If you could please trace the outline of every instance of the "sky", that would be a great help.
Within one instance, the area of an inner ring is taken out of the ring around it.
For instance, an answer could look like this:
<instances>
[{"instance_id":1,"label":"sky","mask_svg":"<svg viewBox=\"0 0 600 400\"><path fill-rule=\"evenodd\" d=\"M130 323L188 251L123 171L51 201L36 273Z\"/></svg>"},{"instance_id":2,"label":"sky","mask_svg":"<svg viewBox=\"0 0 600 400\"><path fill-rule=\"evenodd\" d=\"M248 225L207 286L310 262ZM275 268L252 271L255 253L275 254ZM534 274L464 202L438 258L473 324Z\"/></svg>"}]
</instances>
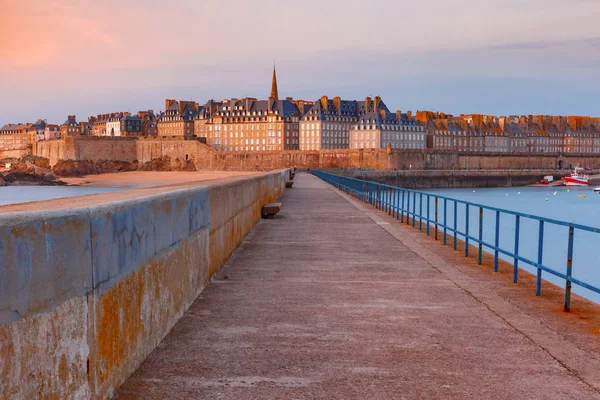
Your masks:
<instances>
[{"instance_id":1,"label":"sky","mask_svg":"<svg viewBox=\"0 0 600 400\"><path fill-rule=\"evenodd\" d=\"M313 101L323 95L354 99L380 95L391 110L434 110L453 114L478 113L497 115L532 114L581 115L600 116L600 23L600 0L302 0L227 0L0 0L0 124L46 119L52 123L63 123L67 115L77 115L79 121L91 115L120 111L164 110L164 98L198 101L246 96L264 98L269 96L273 62L277 65L279 96Z\"/></svg>"}]
</instances>

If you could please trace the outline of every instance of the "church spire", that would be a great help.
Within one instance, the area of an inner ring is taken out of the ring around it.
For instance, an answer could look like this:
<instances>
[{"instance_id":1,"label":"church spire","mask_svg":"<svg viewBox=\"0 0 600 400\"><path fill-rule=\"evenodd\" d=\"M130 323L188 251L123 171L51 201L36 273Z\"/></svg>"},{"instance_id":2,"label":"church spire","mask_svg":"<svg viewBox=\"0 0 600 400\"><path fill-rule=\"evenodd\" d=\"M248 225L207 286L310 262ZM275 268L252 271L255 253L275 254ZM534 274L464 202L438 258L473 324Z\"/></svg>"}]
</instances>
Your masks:
<instances>
[{"instance_id":1,"label":"church spire","mask_svg":"<svg viewBox=\"0 0 600 400\"><path fill-rule=\"evenodd\" d=\"M272 86L270 98L272 98L276 100L278 100L278 92L276 74L276 70L275 65L274 65L272 81Z\"/></svg>"}]
</instances>

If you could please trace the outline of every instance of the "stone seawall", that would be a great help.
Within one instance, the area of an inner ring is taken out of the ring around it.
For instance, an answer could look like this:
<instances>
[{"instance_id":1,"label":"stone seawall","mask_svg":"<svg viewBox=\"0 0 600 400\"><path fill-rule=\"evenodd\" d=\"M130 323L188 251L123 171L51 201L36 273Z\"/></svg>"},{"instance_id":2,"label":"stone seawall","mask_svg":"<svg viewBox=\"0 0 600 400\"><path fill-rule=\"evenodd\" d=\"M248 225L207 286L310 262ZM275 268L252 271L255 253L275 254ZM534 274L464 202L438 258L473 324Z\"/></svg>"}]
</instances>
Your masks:
<instances>
[{"instance_id":1,"label":"stone seawall","mask_svg":"<svg viewBox=\"0 0 600 400\"><path fill-rule=\"evenodd\" d=\"M109 398L165 336L204 288L214 272L219 269L259 219L262 205L275 200L284 190L288 171L277 171L224 184L181 189L136 199L76 209L7 214L0 214L0 398Z\"/></svg>"},{"instance_id":2,"label":"stone seawall","mask_svg":"<svg viewBox=\"0 0 600 400\"><path fill-rule=\"evenodd\" d=\"M305 168L340 168L390 170L469 170L526 169L564 169L574 166L600 167L600 155L570 154L505 154L444 152L436 150L407 150L367 149L306 151L283 151L239 152L217 151L198 141L179 138L127 138L81 137L61 140L38 142L34 147L34 155L49 158L52 166L60 159L99 161L104 160L132 161L137 160L142 164L151 160L167 156L174 162L189 160L199 169L226 170L269 170L292 167Z\"/></svg>"},{"instance_id":3,"label":"stone seawall","mask_svg":"<svg viewBox=\"0 0 600 400\"><path fill-rule=\"evenodd\" d=\"M571 171L543 170L514 170L492 171L455 171L433 170L402 171L369 171L351 170L329 169L328 172L358 179L372 181L389 185L411 189L450 188L469 188L525 186L538 182L546 175L552 175L557 179Z\"/></svg>"}]
</instances>

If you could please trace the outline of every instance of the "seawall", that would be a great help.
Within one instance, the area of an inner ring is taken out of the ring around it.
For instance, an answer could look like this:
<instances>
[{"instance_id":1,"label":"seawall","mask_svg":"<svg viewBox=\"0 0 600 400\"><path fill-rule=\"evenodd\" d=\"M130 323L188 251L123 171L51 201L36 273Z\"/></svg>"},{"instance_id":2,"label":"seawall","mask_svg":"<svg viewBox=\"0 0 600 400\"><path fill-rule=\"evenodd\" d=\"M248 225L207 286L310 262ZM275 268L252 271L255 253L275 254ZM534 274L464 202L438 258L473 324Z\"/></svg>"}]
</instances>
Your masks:
<instances>
[{"instance_id":1,"label":"seawall","mask_svg":"<svg viewBox=\"0 0 600 400\"><path fill-rule=\"evenodd\" d=\"M157 158L168 156L173 160L188 160L193 162L197 169L228 170L269 170L292 167L317 169L340 168L390 170L481 170L531 169L544 170L567 169L571 166L586 166L592 168L600 168L600 155L578 154L563 154L469 153L426 150L352 149L348 150L235 152L217 151L196 140L184 140L180 138L156 138L152 137L136 138L77 137L60 140L37 142L32 154L49 159L52 166L60 160L82 160L97 161L101 160L136 161L144 163Z\"/></svg>"},{"instance_id":2,"label":"seawall","mask_svg":"<svg viewBox=\"0 0 600 400\"><path fill-rule=\"evenodd\" d=\"M403 170L393 171L352 170L329 169L328 172L353 178L381 183L394 186L412 189L446 188L495 187L525 186L539 182L546 175L552 175L557 179L572 171L542 170L512 170L490 171L416 170L407 171Z\"/></svg>"},{"instance_id":3,"label":"seawall","mask_svg":"<svg viewBox=\"0 0 600 400\"><path fill-rule=\"evenodd\" d=\"M275 200L284 190L288 171L276 171L219 185L178 188L168 192L101 205L92 204L77 209L0 214L0 398L109 398L164 337L202 291L215 271L219 269L259 219L262 205Z\"/></svg>"}]
</instances>

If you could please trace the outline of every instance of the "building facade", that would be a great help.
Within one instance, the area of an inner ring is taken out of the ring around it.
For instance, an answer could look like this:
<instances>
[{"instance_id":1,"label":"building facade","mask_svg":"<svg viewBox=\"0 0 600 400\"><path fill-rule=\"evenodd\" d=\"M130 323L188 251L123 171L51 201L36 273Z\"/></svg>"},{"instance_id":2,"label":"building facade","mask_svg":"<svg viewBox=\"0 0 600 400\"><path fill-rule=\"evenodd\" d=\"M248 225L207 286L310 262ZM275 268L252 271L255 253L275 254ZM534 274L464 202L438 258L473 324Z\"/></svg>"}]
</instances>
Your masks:
<instances>
[{"instance_id":1,"label":"building facade","mask_svg":"<svg viewBox=\"0 0 600 400\"><path fill-rule=\"evenodd\" d=\"M132 116L128 113L115 113L109 117L106 123L106 136L117 137L131 137L140 136L142 133L142 120L137 116Z\"/></svg>"},{"instance_id":2,"label":"building facade","mask_svg":"<svg viewBox=\"0 0 600 400\"><path fill-rule=\"evenodd\" d=\"M64 123L60 127L61 135L63 138L68 137L77 136L81 135L81 128L80 124L76 121L76 116L72 115L69 115Z\"/></svg>"},{"instance_id":3,"label":"building facade","mask_svg":"<svg viewBox=\"0 0 600 400\"><path fill-rule=\"evenodd\" d=\"M187 101L179 101L168 99L165 102L165 111L158 119L157 126L158 136L175 136L190 137L195 136L194 123L196 116L200 111L198 103Z\"/></svg>"},{"instance_id":4,"label":"building facade","mask_svg":"<svg viewBox=\"0 0 600 400\"><path fill-rule=\"evenodd\" d=\"M25 149L32 144L28 131L31 125L31 124L20 124L8 124L0 128L0 150L18 150Z\"/></svg>"},{"instance_id":5,"label":"building facade","mask_svg":"<svg viewBox=\"0 0 600 400\"><path fill-rule=\"evenodd\" d=\"M356 123L350 132L350 148L354 149L373 148L418 149L419 150L426 148L426 134L425 129L414 120L410 119L409 115L403 115L399 110L394 114L389 113L387 108L382 108L377 112L374 111L361 115Z\"/></svg>"},{"instance_id":6,"label":"building facade","mask_svg":"<svg viewBox=\"0 0 600 400\"><path fill-rule=\"evenodd\" d=\"M304 114L299 125L299 150L306 150L337 149L348 149L350 146L350 139L349 132L356 123L361 112L360 108L365 106L360 102L354 101L342 100L339 96L330 99L326 96L322 96Z\"/></svg>"},{"instance_id":7,"label":"building facade","mask_svg":"<svg viewBox=\"0 0 600 400\"><path fill-rule=\"evenodd\" d=\"M259 100L255 98L229 99L218 102L211 100L199 109L194 122L194 130L197 136L205 138L208 145L218 150L231 151L258 151L297 150L299 146L299 122L302 115L300 109L306 108L306 102L290 99L280 100L278 94L276 72L274 68L270 97L266 100Z\"/></svg>"}]
</instances>

